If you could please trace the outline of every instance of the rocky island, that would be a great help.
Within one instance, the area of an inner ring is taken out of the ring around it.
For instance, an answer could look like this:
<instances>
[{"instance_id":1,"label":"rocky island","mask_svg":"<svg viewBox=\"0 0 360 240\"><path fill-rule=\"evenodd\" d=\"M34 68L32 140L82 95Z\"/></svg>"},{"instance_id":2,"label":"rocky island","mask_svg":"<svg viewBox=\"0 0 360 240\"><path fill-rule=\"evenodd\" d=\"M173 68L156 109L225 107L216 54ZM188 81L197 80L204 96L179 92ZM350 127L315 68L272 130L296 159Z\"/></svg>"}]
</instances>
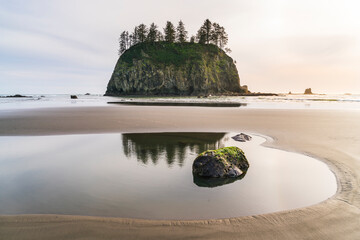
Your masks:
<instances>
[{"instance_id":1,"label":"rocky island","mask_svg":"<svg viewBox=\"0 0 360 240\"><path fill-rule=\"evenodd\" d=\"M196 43L179 43L156 42L152 43L141 43L133 46L122 54L117 63L107 87L106 95L110 96L123 95L193 95L226 94L242 93L239 76L236 67L232 58L228 56L225 52L216 46L211 44L208 45Z\"/></svg>"},{"instance_id":2,"label":"rocky island","mask_svg":"<svg viewBox=\"0 0 360 240\"><path fill-rule=\"evenodd\" d=\"M125 30L120 37L120 43L119 58L107 87L106 96L135 95L234 95L248 92L246 87L242 88L240 85L240 78L233 59L225 53L232 50L225 48L228 39L223 27L216 23L212 23L207 19L199 30L196 36L192 36L189 42L187 39L187 31L185 31L184 25L181 20L176 30L170 21L164 29L164 35L157 30L157 26L153 23L148 30L144 24L137 26L131 35Z\"/></svg>"}]
</instances>

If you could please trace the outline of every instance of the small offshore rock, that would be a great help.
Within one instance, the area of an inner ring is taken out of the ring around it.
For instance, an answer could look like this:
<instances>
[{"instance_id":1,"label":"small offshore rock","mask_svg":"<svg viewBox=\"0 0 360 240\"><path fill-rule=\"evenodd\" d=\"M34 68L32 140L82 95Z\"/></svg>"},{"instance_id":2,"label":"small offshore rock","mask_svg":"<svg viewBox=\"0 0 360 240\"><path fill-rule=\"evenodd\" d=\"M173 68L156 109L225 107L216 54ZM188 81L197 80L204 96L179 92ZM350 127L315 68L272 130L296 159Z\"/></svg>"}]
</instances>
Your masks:
<instances>
[{"instance_id":1,"label":"small offshore rock","mask_svg":"<svg viewBox=\"0 0 360 240\"><path fill-rule=\"evenodd\" d=\"M307 88L307 90L306 88L304 94L312 94L312 92L311 88Z\"/></svg>"},{"instance_id":2,"label":"small offshore rock","mask_svg":"<svg viewBox=\"0 0 360 240\"><path fill-rule=\"evenodd\" d=\"M79 98L75 95L71 95L70 98L73 99L77 99Z\"/></svg>"},{"instance_id":3,"label":"small offshore rock","mask_svg":"<svg viewBox=\"0 0 360 240\"><path fill-rule=\"evenodd\" d=\"M235 141L244 142L249 141L253 138L252 137L246 134L242 133L238 134L232 137L232 139L234 139Z\"/></svg>"},{"instance_id":4,"label":"small offshore rock","mask_svg":"<svg viewBox=\"0 0 360 240\"><path fill-rule=\"evenodd\" d=\"M223 178L236 178L244 175L249 168L249 164L246 158L244 152L240 148L236 147L225 147L215 150L208 150L198 155L198 157L194 160L192 168L193 174L200 177Z\"/></svg>"},{"instance_id":5,"label":"small offshore rock","mask_svg":"<svg viewBox=\"0 0 360 240\"><path fill-rule=\"evenodd\" d=\"M27 97L29 96L19 95L21 94L17 94L13 95L5 96L5 98L22 98Z\"/></svg>"}]
</instances>

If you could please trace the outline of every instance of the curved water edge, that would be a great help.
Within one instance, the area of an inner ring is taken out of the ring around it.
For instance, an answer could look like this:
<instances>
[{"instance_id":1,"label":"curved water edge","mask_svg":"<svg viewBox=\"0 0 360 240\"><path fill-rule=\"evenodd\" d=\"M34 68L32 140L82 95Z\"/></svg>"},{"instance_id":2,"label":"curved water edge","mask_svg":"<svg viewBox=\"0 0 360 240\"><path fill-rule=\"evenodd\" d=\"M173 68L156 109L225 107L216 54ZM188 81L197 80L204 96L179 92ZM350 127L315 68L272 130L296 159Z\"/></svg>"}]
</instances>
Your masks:
<instances>
[{"instance_id":1,"label":"curved water edge","mask_svg":"<svg viewBox=\"0 0 360 240\"><path fill-rule=\"evenodd\" d=\"M274 212L309 206L325 200L336 193L336 179L324 163L306 156L263 147L265 139L253 133L253 141L244 143L233 143L230 133L151 133L141 134L123 133L119 139L119 134L102 134L38 137L0 137L0 153L7 149L7 155L0 158L0 188L4 194L0 195L0 214L61 214L106 216L132 218L161 219L201 219L237 217ZM250 168L244 179L213 189L197 187L193 182L190 167L198 152L211 148L219 148L227 144L235 144L244 150L250 163ZM313 176L318 179L317 173L312 173L312 167L308 166L300 177L300 182L293 182L294 175L300 167L309 161L327 172L329 178L320 189L333 185L329 191L316 199L306 199L300 203L299 199L307 193L315 194L319 191L309 189L314 181L301 186ZM259 152L261 148L271 150L265 151L262 160L254 160L253 155L260 157ZM28 146L19 153L11 150L12 146ZM286 172L280 167L287 162L293 163ZM292 159L276 159L283 153ZM22 196L20 202L13 201L14 196ZM298 157L304 160L303 164L296 163ZM255 197L256 202L248 197ZM39 146L35 151L33 146ZM205 206L201 210L198 206ZM274 160L278 165L273 165Z\"/></svg>"},{"instance_id":2,"label":"curved water edge","mask_svg":"<svg viewBox=\"0 0 360 240\"><path fill-rule=\"evenodd\" d=\"M295 153L307 156L323 163L327 166L334 176L336 180L336 193L329 197L329 198L333 198L337 194L341 192L340 185L340 180L337 174L341 171L338 166L335 165L334 162L328 160L328 159L320 157L311 153L303 151L299 151L295 149L290 149L284 146L277 144L276 143L276 138L274 138L270 136L264 135L260 133L254 132L248 132L248 134L253 135L255 135L263 138L266 140L261 145L268 148L272 148L278 150Z\"/></svg>"}]
</instances>

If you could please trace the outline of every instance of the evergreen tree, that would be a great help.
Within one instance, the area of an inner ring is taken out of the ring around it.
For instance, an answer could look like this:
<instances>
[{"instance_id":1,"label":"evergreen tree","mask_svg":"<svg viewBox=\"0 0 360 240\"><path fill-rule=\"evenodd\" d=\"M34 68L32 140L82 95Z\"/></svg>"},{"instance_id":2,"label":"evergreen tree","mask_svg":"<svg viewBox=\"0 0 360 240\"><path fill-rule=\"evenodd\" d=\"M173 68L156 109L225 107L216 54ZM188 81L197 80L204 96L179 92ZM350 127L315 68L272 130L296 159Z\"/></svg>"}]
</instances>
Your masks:
<instances>
[{"instance_id":1,"label":"evergreen tree","mask_svg":"<svg viewBox=\"0 0 360 240\"><path fill-rule=\"evenodd\" d=\"M190 41L190 43L194 43L195 41L195 36L191 36Z\"/></svg>"},{"instance_id":2,"label":"evergreen tree","mask_svg":"<svg viewBox=\"0 0 360 240\"><path fill-rule=\"evenodd\" d=\"M206 34L205 29L201 28L200 28L197 33L196 38L198 43L201 44L206 44Z\"/></svg>"},{"instance_id":3,"label":"evergreen tree","mask_svg":"<svg viewBox=\"0 0 360 240\"><path fill-rule=\"evenodd\" d=\"M200 28L202 28L204 33L205 33L205 43L208 44L210 43L211 39L212 24L210 20L208 19L207 18L204 22L203 26Z\"/></svg>"},{"instance_id":4,"label":"evergreen tree","mask_svg":"<svg viewBox=\"0 0 360 240\"><path fill-rule=\"evenodd\" d=\"M214 23L212 24L211 37L210 35L211 42L217 46L219 46L219 39L221 32L221 27L218 23Z\"/></svg>"},{"instance_id":5,"label":"evergreen tree","mask_svg":"<svg viewBox=\"0 0 360 240\"><path fill-rule=\"evenodd\" d=\"M119 41L119 46L120 44L118 54L119 56L124 52L127 50L127 46L126 31L123 31L120 36Z\"/></svg>"},{"instance_id":6,"label":"evergreen tree","mask_svg":"<svg viewBox=\"0 0 360 240\"><path fill-rule=\"evenodd\" d=\"M158 33L157 26L156 27L155 23L152 23L150 26L149 31L147 37L147 41L149 42L153 42L157 41L158 37Z\"/></svg>"},{"instance_id":7,"label":"evergreen tree","mask_svg":"<svg viewBox=\"0 0 360 240\"><path fill-rule=\"evenodd\" d=\"M169 21L167 21L166 26L164 29L164 35L165 41L172 43L175 41L175 29L173 24Z\"/></svg>"},{"instance_id":8,"label":"evergreen tree","mask_svg":"<svg viewBox=\"0 0 360 240\"><path fill-rule=\"evenodd\" d=\"M131 35L132 35L132 45L137 45L135 44L139 43L138 36L138 27L136 27L135 26L134 31Z\"/></svg>"},{"instance_id":9,"label":"evergreen tree","mask_svg":"<svg viewBox=\"0 0 360 240\"><path fill-rule=\"evenodd\" d=\"M126 47L127 49L131 47L131 39L128 31L126 31L125 36Z\"/></svg>"},{"instance_id":10,"label":"evergreen tree","mask_svg":"<svg viewBox=\"0 0 360 240\"><path fill-rule=\"evenodd\" d=\"M129 36L129 47L133 46L134 45L133 40L133 36L131 33Z\"/></svg>"},{"instance_id":11,"label":"evergreen tree","mask_svg":"<svg viewBox=\"0 0 360 240\"><path fill-rule=\"evenodd\" d=\"M162 32L158 31L157 32L157 38L156 36L157 41L164 41L164 36Z\"/></svg>"},{"instance_id":12,"label":"evergreen tree","mask_svg":"<svg viewBox=\"0 0 360 240\"><path fill-rule=\"evenodd\" d=\"M206 34L206 43L209 44L211 39L212 24L210 20L208 19L206 19L204 23L204 26Z\"/></svg>"},{"instance_id":13,"label":"evergreen tree","mask_svg":"<svg viewBox=\"0 0 360 240\"><path fill-rule=\"evenodd\" d=\"M225 31L224 27L220 27L219 34L219 39L218 37L219 43L219 47L222 49L224 49L225 45L226 46L228 42L228 36L226 32Z\"/></svg>"},{"instance_id":14,"label":"evergreen tree","mask_svg":"<svg viewBox=\"0 0 360 240\"><path fill-rule=\"evenodd\" d=\"M188 33L185 29L185 27L182 21L180 20L177 27L176 32L176 38L177 42L183 43L186 42L187 38L187 33Z\"/></svg>"},{"instance_id":15,"label":"evergreen tree","mask_svg":"<svg viewBox=\"0 0 360 240\"><path fill-rule=\"evenodd\" d=\"M137 37L138 41L141 42L141 43L146 41L148 30L145 24L141 24L138 26Z\"/></svg>"}]
</instances>

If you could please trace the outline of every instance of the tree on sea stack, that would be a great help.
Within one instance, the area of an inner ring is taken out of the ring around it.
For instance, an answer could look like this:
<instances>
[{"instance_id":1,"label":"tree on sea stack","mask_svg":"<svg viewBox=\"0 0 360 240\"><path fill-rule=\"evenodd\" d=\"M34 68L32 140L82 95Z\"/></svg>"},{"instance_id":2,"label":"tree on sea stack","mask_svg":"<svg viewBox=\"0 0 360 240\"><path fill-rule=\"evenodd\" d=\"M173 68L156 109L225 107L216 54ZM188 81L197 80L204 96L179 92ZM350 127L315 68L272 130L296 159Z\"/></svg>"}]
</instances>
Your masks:
<instances>
[{"instance_id":1,"label":"tree on sea stack","mask_svg":"<svg viewBox=\"0 0 360 240\"><path fill-rule=\"evenodd\" d=\"M197 33L196 38L198 43L201 44L206 44L206 33L205 29L201 28L200 28Z\"/></svg>"},{"instance_id":2,"label":"tree on sea stack","mask_svg":"<svg viewBox=\"0 0 360 240\"><path fill-rule=\"evenodd\" d=\"M213 43L218 46L219 46L219 40L221 32L221 26L217 23L213 23L212 29L211 32L211 39L212 43Z\"/></svg>"},{"instance_id":3,"label":"tree on sea stack","mask_svg":"<svg viewBox=\"0 0 360 240\"><path fill-rule=\"evenodd\" d=\"M231 52L230 48L225 48L228 42L228 36L226 32L225 33L225 28L221 26L217 23L213 23L208 19L205 20L205 21L198 31L196 37L198 43L203 44L213 44L226 51L227 52Z\"/></svg>"},{"instance_id":4,"label":"tree on sea stack","mask_svg":"<svg viewBox=\"0 0 360 240\"><path fill-rule=\"evenodd\" d=\"M166 42L170 42L171 43L175 42L175 36L176 38L175 33L176 33L174 25L169 21L167 21L166 26L164 29L164 35L165 35L164 37Z\"/></svg>"},{"instance_id":5,"label":"tree on sea stack","mask_svg":"<svg viewBox=\"0 0 360 240\"><path fill-rule=\"evenodd\" d=\"M156 23L152 23L150 26L149 31L147 37L147 41L150 42L155 42L158 38L159 33L158 35L157 25L154 24Z\"/></svg>"},{"instance_id":6,"label":"tree on sea stack","mask_svg":"<svg viewBox=\"0 0 360 240\"><path fill-rule=\"evenodd\" d=\"M139 42L145 42L146 40L148 31L146 25L144 24L140 24L137 29L137 38Z\"/></svg>"},{"instance_id":7,"label":"tree on sea stack","mask_svg":"<svg viewBox=\"0 0 360 240\"><path fill-rule=\"evenodd\" d=\"M134 29L133 33L131 34L132 38L131 37L132 41L132 45L136 45L139 41L138 38L138 29L137 25Z\"/></svg>"},{"instance_id":8,"label":"tree on sea stack","mask_svg":"<svg viewBox=\"0 0 360 240\"><path fill-rule=\"evenodd\" d=\"M187 33L188 33L185 29L185 27L182 21L180 20L177 27L176 38L177 42L183 43L186 42L187 38Z\"/></svg>"},{"instance_id":9,"label":"tree on sea stack","mask_svg":"<svg viewBox=\"0 0 360 240\"><path fill-rule=\"evenodd\" d=\"M203 30L204 35L205 33L204 37L205 35L205 43L208 44L209 44L211 40L212 24L210 20L208 19L207 18L204 22L203 26L201 27Z\"/></svg>"},{"instance_id":10,"label":"tree on sea stack","mask_svg":"<svg viewBox=\"0 0 360 240\"><path fill-rule=\"evenodd\" d=\"M227 45L228 41L228 36L226 32L225 31L224 27L223 27L219 26L221 27L217 30L218 39L218 43L217 47L218 45L222 50ZM228 48L225 48L226 51L229 52L230 49ZM229 49L228 51L227 49L228 49Z\"/></svg>"},{"instance_id":11,"label":"tree on sea stack","mask_svg":"<svg viewBox=\"0 0 360 240\"><path fill-rule=\"evenodd\" d=\"M125 52L126 49L128 49L128 39L129 35L127 31L123 31L120 36L119 41L119 46L120 44L118 54L120 55L124 52Z\"/></svg>"}]
</instances>

